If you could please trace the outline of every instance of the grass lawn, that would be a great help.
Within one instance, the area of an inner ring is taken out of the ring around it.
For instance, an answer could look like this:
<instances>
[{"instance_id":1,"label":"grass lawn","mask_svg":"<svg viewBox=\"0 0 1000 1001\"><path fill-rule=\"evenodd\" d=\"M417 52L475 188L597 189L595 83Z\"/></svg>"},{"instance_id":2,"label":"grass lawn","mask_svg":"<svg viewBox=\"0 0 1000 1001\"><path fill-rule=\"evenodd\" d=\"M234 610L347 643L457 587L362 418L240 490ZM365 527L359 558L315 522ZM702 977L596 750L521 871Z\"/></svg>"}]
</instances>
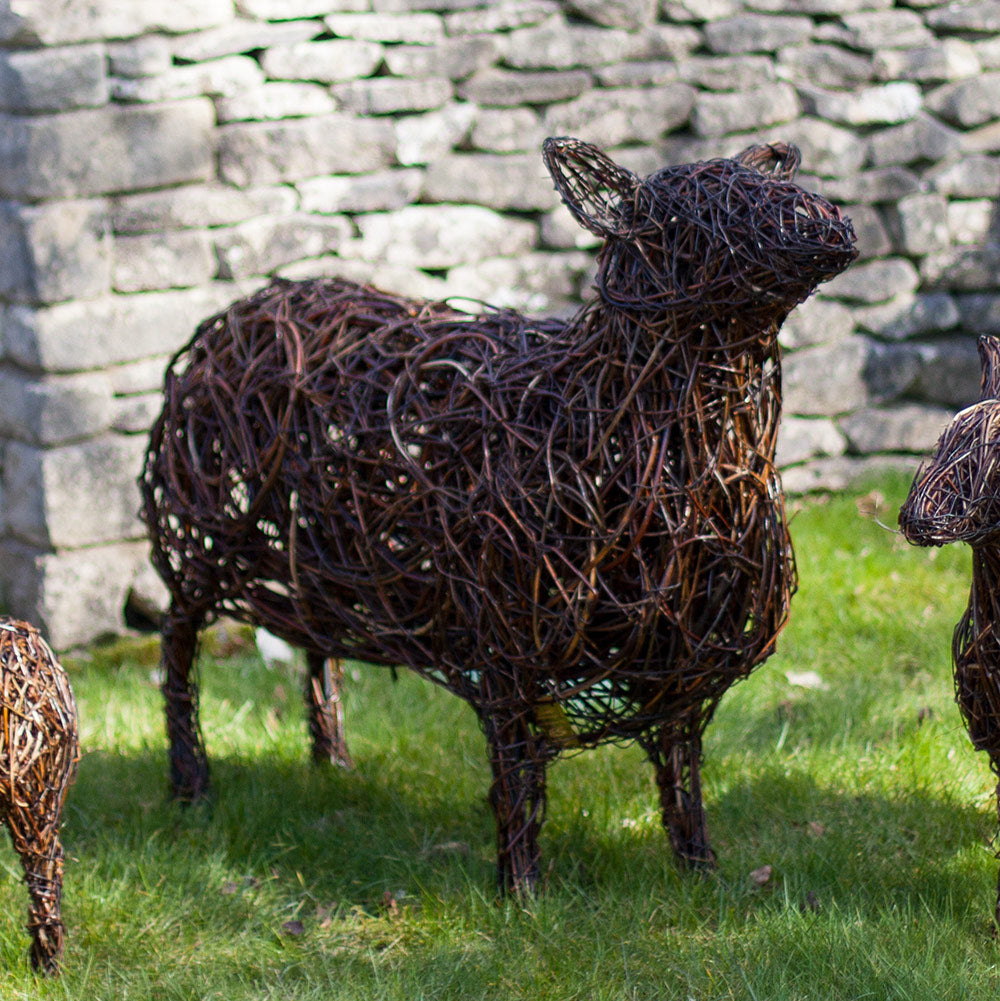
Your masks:
<instances>
[{"instance_id":1,"label":"grass lawn","mask_svg":"<svg viewBox=\"0 0 1000 1001\"><path fill-rule=\"evenodd\" d=\"M26 896L14 852L0 853L2 998L65 998L81 1001L197 999L406 999L693 999L938 1001L995 996L1000 985L1000 953L991 922L996 881L994 784L984 755L973 753L951 694L950 635L968 594L969 550L914 550L868 516L875 493L868 491L799 505L792 522L802 582L776 656L726 696L708 733L704 791L720 869L704 877L677 870L659 821L651 770L635 747L607 747L562 759L550 771L550 806L542 840L548 888L528 909L494 900L493 834L484 743L468 707L417 677L361 666L351 669L347 709L354 773L314 768L308 760L297 672L265 669L252 649L202 656L203 720L216 790L212 808L182 810L167 800L165 751L154 642L123 642L67 661L80 705L83 757L65 819L67 954L61 979L36 981L27 969ZM880 519L893 525L906 482L879 481Z\"/></svg>"}]
</instances>

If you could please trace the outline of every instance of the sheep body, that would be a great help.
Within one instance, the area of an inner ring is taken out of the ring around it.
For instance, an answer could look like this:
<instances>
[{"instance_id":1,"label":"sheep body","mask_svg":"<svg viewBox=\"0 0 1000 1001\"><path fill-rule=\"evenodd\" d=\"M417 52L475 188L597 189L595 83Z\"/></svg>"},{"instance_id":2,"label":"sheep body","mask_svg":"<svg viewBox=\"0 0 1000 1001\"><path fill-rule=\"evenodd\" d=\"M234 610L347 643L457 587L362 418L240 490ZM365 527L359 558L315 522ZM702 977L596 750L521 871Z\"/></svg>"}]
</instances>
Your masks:
<instances>
[{"instance_id":1,"label":"sheep body","mask_svg":"<svg viewBox=\"0 0 1000 1001\"><path fill-rule=\"evenodd\" d=\"M208 778L190 669L197 630L219 611L247 619L308 650L312 682L327 656L410 667L455 692L474 706L490 746L501 887L522 890L536 881L546 762L562 749L620 739L638 739L655 765L666 826L680 858L710 864L698 778L701 733L724 690L769 655L786 616L795 572L773 457L780 407L777 331L789 309L854 259L853 230L832 206L789 182L797 158L786 146L753 147L737 159L666 169L643 181L577 140L548 140L545 162L577 220L606 238L599 260L599 296L569 320L528 318L503 309L469 315L450 305L409 300L336 278L275 283L204 322L168 368L164 410L154 426L141 485L154 560L173 597L164 627L165 690L174 788L185 799L203 794Z\"/></svg>"}]
</instances>

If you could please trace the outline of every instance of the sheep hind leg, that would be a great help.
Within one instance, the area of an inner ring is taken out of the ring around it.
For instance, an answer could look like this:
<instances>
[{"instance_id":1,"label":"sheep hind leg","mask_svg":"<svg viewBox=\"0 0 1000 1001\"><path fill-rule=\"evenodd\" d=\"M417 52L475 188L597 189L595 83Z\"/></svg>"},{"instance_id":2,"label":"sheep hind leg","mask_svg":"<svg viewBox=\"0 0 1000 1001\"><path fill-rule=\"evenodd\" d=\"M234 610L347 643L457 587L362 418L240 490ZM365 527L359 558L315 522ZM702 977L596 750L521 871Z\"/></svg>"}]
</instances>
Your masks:
<instances>
[{"instance_id":1,"label":"sheep hind leg","mask_svg":"<svg viewBox=\"0 0 1000 1001\"><path fill-rule=\"evenodd\" d=\"M165 702L166 722L169 747L170 780L173 796L181 802L195 802L207 798L209 786L209 768L198 719L198 686L193 668L198 648L198 633L203 621L172 604L164 619L161 643L162 690Z\"/></svg>"},{"instance_id":2,"label":"sheep hind leg","mask_svg":"<svg viewBox=\"0 0 1000 1001\"><path fill-rule=\"evenodd\" d=\"M496 822L497 836L497 880L500 893L529 898L537 888L540 874L540 852L538 837L544 818L546 798L546 766L553 754L543 738L533 734L523 715L513 715L500 719L484 713L481 718L488 741L493 778L489 796Z\"/></svg>"},{"instance_id":3,"label":"sheep hind leg","mask_svg":"<svg viewBox=\"0 0 1000 1001\"><path fill-rule=\"evenodd\" d=\"M55 973L64 948L65 930L61 915L61 905L64 853L58 834L62 803L50 804L51 796L43 796L40 801L43 810L36 804L30 809L12 807L5 818L14 846L20 857L29 894L28 927L32 940L30 955L32 968L45 973Z\"/></svg>"},{"instance_id":4,"label":"sheep hind leg","mask_svg":"<svg viewBox=\"0 0 1000 1001\"><path fill-rule=\"evenodd\" d=\"M341 692L343 669L339 659L329 658L310 651L307 655L308 669L305 686L308 726L311 742L313 760L318 763L328 762L343 768L350 769L354 767L347 747L344 729L344 713Z\"/></svg>"},{"instance_id":5,"label":"sheep hind leg","mask_svg":"<svg viewBox=\"0 0 1000 1001\"><path fill-rule=\"evenodd\" d=\"M700 728L694 720L661 728L643 742L644 748L655 769L662 813L662 822L669 835L674 852L680 861L694 869L710 869L716 866L715 856L709 842L701 785L700 772L702 753Z\"/></svg>"}]
</instances>

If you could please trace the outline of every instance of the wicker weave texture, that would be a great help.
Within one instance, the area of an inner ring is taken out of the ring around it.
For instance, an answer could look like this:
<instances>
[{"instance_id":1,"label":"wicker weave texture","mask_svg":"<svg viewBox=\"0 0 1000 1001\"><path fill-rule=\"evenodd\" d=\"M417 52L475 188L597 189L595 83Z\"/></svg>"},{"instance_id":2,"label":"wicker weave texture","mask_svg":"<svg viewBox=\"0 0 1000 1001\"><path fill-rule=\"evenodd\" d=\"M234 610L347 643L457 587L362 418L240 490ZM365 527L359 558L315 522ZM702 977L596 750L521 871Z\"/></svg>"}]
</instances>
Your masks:
<instances>
[{"instance_id":1,"label":"wicker weave texture","mask_svg":"<svg viewBox=\"0 0 1000 1001\"><path fill-rule=\"evenodd\" d=\"M900 529L909 542L923 546L937 546L955 542L968 542L972 548L972 581L968 606L954 632L952 644L956 697L974 746L988 753L993 771L1000 776L1000 339L984 335L978 342L982 371L981 400L958 413L940 437L933 455L919 470L899 514ZM999 889L995 915L1000 921L1000 893Z\"/></svg>"},{"instance_id":2,"label":"wicker weave texture","mask_svg":"<svg viewBox=\"0 0 1000 1001\"><path fill-rule=\"evenodd\" d=\"M29 929L32 939L30 957L34 968L55 973L63 950L65 933L61 913L64 852L59 838L61 817L67 790L73 778L79 756L76 705L67 675L37 630L25 622L0 617L0 721L2 725L0 753L0 810L22 864L29 893Z\"/></svg>"},{"instance_id":3,"label":"wicker weave texture","mask_svg":"<svg viewBox=\"0 0 1000 1001\"><path fill-rule=\"evenodd\" d=\"M536 880L547 761L562 749L621 739L640 740L656 767L666 825L681 858L711 862L697 777L702 732L724 690L772 653L794 585L794 565L773 458L780 411L779 326L790 309L855 258L853 228L831 204L792 183L798 152L784 145L752 147L736 158L667 168L641 179L586 142L550 138L542 152L557 189L578 222L602 237L595 299L569 320L533 319L502 309L471 316L446 303L414 301L338 279L279 281L202 323L167 369L164 408L152 431L141 487L154 560L173 598L164 628L165 688L174 790L184 798L203 794L208 778L191 666L198 629L220 611L261 625L309 651L313 683L325 657L410 667L461 696L476 709L490 746L501 887L524 889ZM318 719L332 688L314 684L311 715Z\"/></svg>"}]
</instances>

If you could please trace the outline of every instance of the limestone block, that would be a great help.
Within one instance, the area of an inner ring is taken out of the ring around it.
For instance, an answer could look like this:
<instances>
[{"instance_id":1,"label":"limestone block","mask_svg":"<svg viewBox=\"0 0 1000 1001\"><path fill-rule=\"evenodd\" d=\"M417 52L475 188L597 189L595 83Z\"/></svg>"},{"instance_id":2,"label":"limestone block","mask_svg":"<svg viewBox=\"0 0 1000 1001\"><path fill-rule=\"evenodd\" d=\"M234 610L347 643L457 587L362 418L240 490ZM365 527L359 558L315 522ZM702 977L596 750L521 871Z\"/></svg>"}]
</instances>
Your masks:
<instances>
[{"instance_id":1,"label":"limestone block","mask_svg":"<svg viewBox=\"0 0 1000 1001\"><path fill-rule=\"evenodd\" d=\"M91 373L62 376L47 375L40 378L12 368L0 369L0 435L33 445L50 446L87 438L109 428L111 420L111 383L104 373Z\"/></svg>"},{"instance_id":2,"label":"limestone block","mask_svg":"<svg viewBox=\"0 0 1000 1001\"><path fill-rule=\"evenodd\" d=\"M330 33L342 38L379 42L433 45L443 40L444 29L441 17L431 13L329 13L323 20Z\"/></svg>"},{"instance_id":3,"label":"limestone block","mask_svg":"<svg viewBox=\"0 0 1000 1001\"><path fill-rule=\"evenodd\" d=\"M116 77L137 78L157 75L168 71L173 65L172 48L168 37L157 35L147 35L122 41L111 41L107 43L107 50L110 74Z\"/></svg>"},{"instance_id":4,"label":"limestone block","mask_svg":"<svg viewBox=\"0 0 1000 1001\"><path fill-rule=\"evenodd\" d=\"M919 351L919 368L917 376L909 390L909 395L914 399L956 408L962 408L979 399L981 371L975 336L964 336L921 345Z\"/></svg>"},{"instance_id":5,"label":"limestone block","mask_svg":"<svg viewBox=\"0 0 1000 1001\"><path fill-rule=\"evenodd\" d=\"M662 15L670 21L683 22L691 21L699 23L727 18L741 12L744 6L742 0L661 0L660 7Z\"/></svg>"},{"instance_id":6,"label":"limestone block","mask_svg":"<svg viewBox=\"0 0 1000 1001\"><path fill-rule=\"evenodd\" d=\"M816 118L804 117L781 127L780 135L776 133L774 138L784 138L800 147L804 169L821 177L840 178L854 174L862 167L866 154L865 142L854 132ZM745 146L758 140L751 134L746 137Z\"/></svg>"},{"instance_id":7,"label":"limestone block","mask_svg":"<svg viewBox=\"0 0 1000 1001\"><path fill-rule=\"evenodd\" d=\"M445 30L448 36L491 34L539 24L560 11L560 4L555 0L512 0L512 2L488 5L481 9L463 10L444 15Z\"/></svg>"},{"instance_id":8,"label":"limestone block","mask_svg":"<svg viewBox=\"0 0 1000 1001\"><path fill-rule=\"evenodd\" d=\"M915 11L899 8L887 10L861 11L844 15L840 20L848 32L849 42L853 48L877 52L888 49L911 49L927 46L933 46L936 42L935 35L924 25L924 19Z\"/></svg>"},{"instance_id":9,"label":"limestone block","mask_svg":"<svg viewBox=\"0 0 1000 1001\"><path fill-rule=\"evenodd\" d=\"M848 337L854 330L854 321L851 310L838 302L813 296L793 309L783 324L779 334L780 343L786 350L840 341Z\"/></svg>"},{"instance_id":10,"label":"limestone block","mask_svg":"<svg viewBox=\"0 0 1000 1001\"><path fill-rule=\"evenodd\" d=\"M235 224L256 216L292 212L296 205L295 192L287 186L272 186L242 190L221 184L212 183L205 185L188 185L167 190L124 195L113 200L111 213L113 230L119 234L154 233L164 230L194 228Z\"/></svg>"},{"instance_id":11,"label":"limestone block","mask_svg":"<svg viewBox=\"0 0 1000 1001\"><path fill-rule=\"evenodd\" d=\"M559 202L548 174L539 169L540 157L536 152L524 154L459 154L428 166L424 187L425 200L435 202L455 202L486 206L493 209L523 211L549 210Z\"/></svg>"},{"instance_id":12,"label":"limestone block","mask_svg":"<svg viewBox=\"0 0 1000 1001\"><path fill-rule=\"evenodd\" d=\"M929 288L959 291L980 291L995 288L1000 270L1000 247L988 244L983 246L959 247L927 255L920 264L920 275Z\"/></svg>"},{"instance_id":13,"label":"limestone block","mask_svg":"<svg viewBox=\"0 0 1000 1001\"><path fill-rule=\"evenodd\" d=\"M1000 32L1000 8L991 0L960 0L960 2L949 3L927 12L926 19L929 27L943 31L964 31L995 35Z\"/></svg>"},{"instance_id":14,"label":"limestone block","mask_svg":"<svg viewBox=\"0 0 1000 1001\"><path fill-rule=\"evenodd\" d=\"M921 110L922 98L919 88L911 82L900 81L855 89L849 92L824 90L800 84L799 90L805 111L822 119L852 126L862 126L899 123L914 118Z\"/></svg>"},{"instance_id":15,"label":"limestone block","mask_svg":"<svg viewBox=\"0 0 1000 1001\"><path fill-rule=\"evenodd\" d=\"M24 368L55 373L85 371L173 352L188 339L197 323L235 298L234 286L227 282L192 289L142 293L125 296L110 296L88 301L73 301L43 308L12 306L6 310L4 332L6 356Z\"/></svg>"},{"instance_id":16,"label":"limestone block","mask_svg":"<svg viewBox=\"0 0 1000 1001\"><path fill-rule=\"evenodd\" d=\"M494 36L469 36L445 40L432 46L422 45L399 45L387 46L384 54L387 67L394 76L407 78L444 77L454 81L464 80L474 73L491 65L497 60L500 46Z\"/></svg>"},{"instance_id":17,"label":"limestone block","mask_svg":"<svg viewBox=\"0 0 1000 1001\"><path fill-rule=\"evenodd\" d=\"M410 168L376 172L371 174L356 176L333 176L314 178L299 182L296 186L300 196L300 207L303 212L324 214L386 211L401 208L415 201L422 187L424 175L422 170Z\"/></svg>"},{"instance_id":18,"label":"limestone block","mask_svg":"<svg viewBox=\"0 0 1000 1001\"><path fill-rule=\"evenodd\" d=\"M679 63L687 59L694 50L702 46L702 33L692 27L662 24L654 24L643 28L638 34L634 46L627 52L628 58L640 61L670 59Z\"/></svg>"},{"instance_id":19,"label":"limestone block","mask_svg":"<svg viewBox=\"0 0 1000 1001\"><path fill-rule=\"evenodd\" d=\"M163 392L151 392L143 394L114 398L110 401L111 419L110 425L113 430L128 434L140 433L147 434L163 406Z\"/></svg>"},{"instance_id":20,"label":"limestone block","mask_svg":"<svg viewBox=\"0 0 1000 1001\"><path fill-rule=\"evenodd\" d=\"M214 171L214 112L210 101L200 98L154 106L109 106L30 118L0 115L0 195L21 200L78 197L171 185L210 178Z\"/></svg>"},{"instance_id":21,"label":"limestone block","mask_svg":"<svg viewBox=\"0 0 1000 1001\"><path fill-rule=\"evenodd\" d=\"M846 448L845 438L837 429L837 425L830 418L805 418L793 416L785 416L779 426L775 463L780 468L796 464L818 456L838 456L843 454Z\"/></svg>"},{"instance_id":22,"label":"limestone block","mask_svg":"<svg viewBox=\"0 0 1000 1001\"><path fill-rule=\"evenodd\" d=\"M9 531L19 540L48 548L84 546L138 537L143 533L137 517L140 501L136 479L140 471L146 445L146 436L130 436L108 433L79 443L41 448L15 441L8 442L5 452L3 479Z\"/></svg>"},{"instance_id":23,"label":"limestone block","mask_svg":"<svg viewBox=\"0 0 1000 1001\"><path fill-rule=\"evenodd\" d=\"M918 457L894 455L879 455L860 458L844 456L824 458L782 471L782 482L785 492L792 496L816 492L840 492L861 484L874 477L884 475L890 471L913 476L919 465Z\"/></svg>"},{"instance_id":24,"label":"limestone block","mask_svg":"<svg viewBox=\"0 0 1000 1001\"><path fill-rule=\"evenodd\" d=\"M113 286L117 292L137 292L163 289L191 287L209 282L215 277L217 268L210 235L207 229L184 229L152 234L123 235L116 238L114 251Z\"/></svg>"},{"instance_id":25,"label":"limestone block","mask_svg":"<svg viewBox=\"0 0 1000 1001\"><path fill-rule=\"evenodd\" d=\"M501 153L531 151L539 150L543 141L550 133L546 130L538 113L530 108L514 108L510 109L483 109L477 114L470 138L472 147L479 150Z\"/></svg>"},{"instance_id":26,"label":"limestone block","mask_svg":"<svg viewBox=\"0 0 1000 1001\"><path fill-rule=\"evenodd\" d=\"M172 56L180 62L201 62L218 59L225 56L248 53L280 46L307 42L322 32L322 24L309 20L271 23L239 17L234 20L214 28L188 33L171 40Z\"/></svg>"},{"instance_id":27,"label":"limestone block","mask_svg":"<svg viewBox=\"0 0 1000 1001\"><path fill-rule=\"evenodd\" d=\"M354 244L344 246L344 256L360 257L374 262L438 270L495 256L517 256L534 249L537 234L536 227L530 222L505 217L484 207L451 205L419 206L407 206L395 212L356 217L362 237Z\"/></svg>"},{"instance_id":28,"label":"limestone block","mask_svg":"<svg viewBox=\"0 0 1000 1001\"><path fill-rule=\"evenodd\" d=\"M445 280L444 293L449 296L466 297L500 307L512 308L528 314L548 314L567 307L578 295L580 278L590 264L591 257L584 253L567 253L559 254L529 253L513 258L489 258L470 265L460 265L450 270ZM457 301L459 308L469 308L465 302Z\"/></svg>"},{"instance_id":29,"label":"limestone block","mask_svg":"<svg viewBox=\"0 0 1000 1001\"><path fill-rule=\"evenodd\" d=\"M1000 222L994 202L990 199L949 201L947 208L947 221L951 242L955 244L977 244L989 241L996 242L1000 231Z\"/></svg>"},{"instance_id":30,"label":"limestone block","mask_svg":"<svg viewBox=\"0 0 1000 1001\"><path fill-rule=\"evenodd\" d=\"M261 55L261 67L268 78L274 80L303 80L329 84L368 76L373 73L383 58L384 48L375 42L340 39L292 43L270 47Z\"/></svg>"},{"instance_id":31,"label":"limestone block","mask_svg":"<svg viewBox=\"0 0 1000 1001\"><path fill-rule=\"evenodd\" d=\"M232 0L172 0L168 5L159 0L130 0L126 3L99 3L92 0L61 0L57 4L50 0L16 0L16 4L7 1L0 11L0 40L29 45L55 45L113 38L126 38L159 31L175 34L202 29L225 23L234 17Z\"/></svg>"},{"instance_id":32,"label":"limestone block","mask_svg":"<svg viewBox=\"0 0 1000 1001\"><path fill-rule=\"evenodd\" d=\"M167 354L137 361L111 366L102 373L109 381L113 395L119 397L151 392L162 393L164 375L168 358Z\"/></svg>"},{"instance_id":33,"label":"limestone block","mask_svg":"<svg viewBox=\"0 0 1000 1001\"><path fill-rule=\"evenodd\" d=\"M944 84L926 95L925 100L927 109L951 123L967 129L1000 118L1000 72L989 72L970 79Z\"/></svg>"},{"instance_id":34,"label":"limestone block","mask_svg":"<svg viewBox=\"0 0 1000 1001\"><path fill-rule=\"evenodd\" d=\"M953 411L940 407L930 407L913 404L897 404L886 408L864 408L841 420L840 427L846 436L849 450L857 454L868 454L886 451L926 454L932 451L937 439L953 418Z\"/></svg>"},{"instance_id":35,"label":"limestone block","mask_svg":"<svg viewBox=\"0 0 1000 1001\"><path fill-rule=\"evenodd\" d=\"M338 250L351 234L351 225L343 216L322 216L297 213L290 216L271 216L252 219L233 227L215 231L215 245L219 266L219 277L226 279L239 279L251 276L270 274L282 265L305 258L314 258Z\"/></svg>"},{"instance_id":36,"label":"limestone block","mask_svg":"<svg viewBox=\"0 0 1000 1001\"><path fill-rule=\"evenodd\" d=\"M945 332L955 327L960 318L954 297L945 292L915 293L911 291L901 293L888 301L871 306L857 306L853 311L854 319L860 329L870 332L884 339L898 341L920 336Z\"/></svg>"},{"instance_id":37,"label":"limestone block","mask_svg":"<svg viewBox=\"0 0 1000 1001\"><path fill-rule=\"evenodd\" d=\"M862 407L898 398L913 385L920 371L921 360L915 349L908 346L881 344L861 335L854 335L836 343L811 347L789 354L783 361L783 385L784 405L787 413L808 416L831 416L853 412Z\"/></svg>"},{"instance_id":38,"label":"limestone block","mask_svg":"<svg viewBox=\"0 0 1000 1001\"><path fill-rule=\"evenodd\" d=\"M800 108L795 88L784 82L780 82L737 93L700 93L695 100L691 121L694 132L701 137L718 136L751 128L758 128L792 120L798 116Z\"/></svg>"},{"instance_id":39,"label":"limestone block","mask_svg":"<svg viewBox=\"0 0 1000 1001\"><path fill-rule=\"evenodd\" d=\"M858 173L841 179L831 179L824 184L824 195L840 203L869 203L874 204L894 202L918 190L920 186L917 176L912 172L902 167L888 166Z\"/></svg>"},{"instance_id":40,"label":"limestone block","mask_svg":"<svg viewBox=\"0 0 1000 1001\"><path fill-rule=\"evenodd\" d=\"M504 61L506 65L523 70L567 70L615 63L628 59L637 46L634 34L620 30L567 24L562 17L556 17L540 25L512 32L504 46Z\"/></svg>"},{"instance_id":41,"label":"limestone block","mask_svg":"<svg viewBox=\"0 0 1000 1001\"><path fill-rule=\"evenodd\" d=\"M983 154L973 154L964 156L949 163L942 163L928 171L925 176L933 191L955 198L967 198L996 197L1000 190L1000 162L996 157Z\"/></svg>"},{"instance_id":42,"label":"limestone block","mask_svg":"<svg viewBox=\"0 0 1000 1001\"><path fill-rule=\"evenodd\" d=\"M65 650L110 634L120 634L124 628L123 612L134 580L148 581L148 544L143 541L98 546L58 552L41 552L36 548L8 539L0 549L0 555L9 571L5 580L5 607L12 614L35 622L56 650Z\"/></svg>"},{"instance_id":43,"label":"limestone block","mask_svg":"<svg viewBox=\"0 0 1000 1001\"><path fill-rule=\"evenodd\" d=\"M599 238L579 225L570 215L559 208L542 216L540 231L540 245L545 248L569 250L574 249L595 249L600 243Z\"/></svg>"},{"instance_id":44,"label":"limestone block","mask_svg":"<svg viewBox=\"0 0 1000 1001\"><path fill-rule=\"evenodd\" d=\"M1000 70L1000 36L987 36L971 43L983 70Z\"/></svg>"},{"instance_id":45,"label":"limestone block","mask_svg":"<svg viewBox=\"0 0 1000 1001\"><path fill-rule=\"evenodd\" d=\"M654 143L664 134L679 128L688 120L695 102L696 91L688 85L680 82L652 88L624 88L608 90L593 90L573 100L548 107L543 118L546 135L596 135L604 146L610 147L632 142Z\"/></svg>"},{"instance_id":46,"label":"limestone block","mask_svg":"<svg viewBox=\"0 0 1000 1001\"><path fill-rule=\"evenodd\" d=\"M396 135L396 158L401 165L410 166L438 161L467 139L480 110L474 105L463 103L452 103L442 109L424 114L397 118L394 123Z\"/></svg>"},{"instance_id":47,"label":"limestone block","mask_svg":"<svg viewBox=\"0 0 1000 1001\"><path fill-rule=\"evenodd\" d=\"M989 334L996 335L1000 334L1000 295L995 291L957 295L957 307L963 330L976 335Z\"/></svg>"},{"instance_id":48,"label":"limestone block","mask_svg":"<svg viewBox=\"0 0 1000 1001\"><path fill-rule=\"evenodd\" d=\"M776 70L778 77L797 84L804 83L817 87L832 89L850 89L871 81L874 75L874 64L871 56L859 54L834 45L807 44L782 48L776 55Z\"/></svg>"},{"instance_id":49,"label":"limestone block","mask_svg":"<svg viewBox=\"0 0 1000 1001\"><path fill-rule=\"evenodd\" d=\"M943 38L933 44L913 49L885 49L875 53L875 69L879 78L885 80L909 80L923 83L952 81L972 77L978 74L982 68L980 59L973 45L961 39Z\"/></svg>"},{"instance_id":50,"label":"limestone block","mask_svg":"<svg viewBox=\"0 0 1000 1001\"><path fill-rule=\"evenodd\" d=\"M568 6L574 12L594 23L608 27L634 30L655 22L658 9L658 0L569 0Z\"/></svg>"},{"instance_id":51,"label":"limestone block","mask_svg":"<svg viewBox=\"0 0 1000 1001\"><path fill-rule=\"evenodd\" d=\"M367 80L357 80L334 85L330 90L339 110L358 115L384 115L402 112L415 112L439 109L453 97L453 85L449 79L431 77L407 80L383 77Z\"/></svg>"},{"instance_id":52,"label":"limestone block","mask_svg":"<svg viewBox=\"0 0 1000 1001\"><path fill-rule=\"evenodd\" d=\"M732 57L724 56L695 56L681 62L675 69L683 80L698 87L715 91L729 91L750 89L775 80L774 62L766 56L745 55Z\"/></svg>"},{"instance_id":53,"label":"limestone block","mask_svg":"<svg viewBox=\"0 0 1000 1001\"><path fill-rule=\"evenodd\" d=\"M243 188L289 181L329 173L366 173L391 165L395 146L395 134L391 122L376 120L362 120L351 116L335 115L277 122L253 122L225 125L219 129L219 169L222 180Z\"/></svg>"},{"instance_id":54,"label":"limestone block","mask_svg":"<svg viewBox=\"0 0 1000 1001\"><path fill-rule=\"evenodd\" d=\"M842 211L851 221L854 226L857 239L856 243L860 261L887 255L893 251L893 244L883 220L882 212L876 207L864 204L840 205Z\"/></svg>"},{"instance_id":55,"label":"limestone block","mask_svg":"<svg viewBox=\"0 0 1000 1001\"><path fill-rule=\"evenodd\" d=\"M103 105L109 99L105 47L101 44L91 44L9 52L0 50L0 109L21 113L62 110Z\"/></svg>"},{"instance_id":56,"label":"limestone block","mask_svg":"<svg viewBox=\"0 0 1000 1001\"><path fill-rule=\"evenodd\" d=\"M893 127L879 130L870 137L870 165L875 168L896 165L906 165L925 160L937 161L957 151L962 145L962 135L929 115L922 113L909 121Z\"/></svg>"},{"instance_id":57,"label":"limestone block","mask_svg":"<svg viewBox=\"0 0 1000 1001\"><path fill-rule=\"evenodd\" d=\"M968 131L961 135L961 149L971 153L995 153L1000 152L1000 121L996 121Z\"/></svg>"},{"instance_id":58,"label":"limestone block","mask_svg":"<svg viewBox=\"0 0 1000 1001\"><path fill-rule=\"evenodd\" d=\"M576 97L592 86L591 74L582 70L543 72L522 72L490 68L476 74L459 85L458 94L462 99L486 106L502 107L547 104Z\"/></svg>"},{"instance_id":59,"label":"limestone block","mask_svg":"<svg viewBox=\"0 0 1000 1001\"><path fill-rule=\"evenodd\" d=\"M219 122L223 124L238 121L264 121L332 114L337 110L337 105L326 87L313 83L276 81L264 83L254 88L216 100L216 109Z\"/></svg>"},{"instance_id":60,"label":"limestone block","mask_svg":"<svg viewBox=\"0 0 1000 1001\"><path fill-rule=\"evenodd\" d=\"M715 53L735 54L753 52L774 52L787 46L806 43L813 34L813 22L807 17L747 13L707 23L704 28L705 39L710 50Z\"/></svg>"},{"instance_id":61,"label":"limestone block","mask_svg":"<svg viewBox=\"0 0 1000 1001\"><path fill-rule=\"evenodd\" d=\"M330 12L332 4L330 0L237 0L236 5L238 13L251 18L274 22L291 21L310 18L321 18ZM336 8L341 11L368 11L371 6L370 0L336 0Z\"/></svg>"},{"instance_id":62,"label":"limestone block","mask_svg":"<svg viewBox=\"0 0 1000 1001\"><path fill-rule=\"evenodd\" d=\"M0 294L21 303L52 303L75 298L90 298L107 292L110 287L111 261L111 246L107 205L101 200L74 200L25 206L12 203L0 203Z\"/></svg>"},{"instance_id":63,"label":"limestone block","mask_svg":"<svg viewBox=\"0 0 1000 1001\"><path fill-rule=\"evenodd\" d=\"M868 304L883 302L901 294L915 290L920 285L920 277L912 264L904 258L895 257L869 261L854 265L824 286L824 294L831 296Z\"/></svg>"},{"instance_id":64,"label":"limestone block","mask_svg":"<svg viewBox=\"0 0 1000 1001\"><path fill-rule=\"evenodd\" d=\"M416 265L396 265L356 258L330 256L285 266L278 271L279 276L295 280L310 279L320 276L334 275L396 294L418 299L441 300L446 294L443 280L427 274Z\"/></svg>"},{"instance_id":65,"label":"limestone block","mask_svg":"<svg viewBox=\"0 0 1000 1001\"><path fill-rule=\"evenodd\" d=\"M745 6L758 11L772 13L792 13L820 15L824 18L836 17L864 10L879 10L894 7L895 0L744 0ZM838 36L842 41L846 39L846 28L839 22L831 27L837 28ZM921 0L912 0L911 6L916 6ZM832 26L820 24L820 28Z\"/></svg>"},{"instance_id":66,"label":"limestone block","mask_svg":"<svg viewBox=\"0 0 1000 1001\"><path fill-rule=\"evenodd\" d=\"M259 86L264 82L263 73L255 60L247 56L233 55L201 63L174 67L163 73L152 77L134 78L116 78L111 81L112 96L118 101L146 104L177 100L204 95L211 97L230 97Z\"/></svg>"},{"instance_id":67,"label":"limestone block","mask_svg":"<svg viewBox=\"0 0 1000 1001\"><path fill-rule=\"evenodd\" d=\"M947 201L943 194L932 192L917 192L906 196L887 208L887 217L896 250L901 253L916 256L945 249L950 245L950 232L947 221Z\"/></svg>"}]
</instances>

